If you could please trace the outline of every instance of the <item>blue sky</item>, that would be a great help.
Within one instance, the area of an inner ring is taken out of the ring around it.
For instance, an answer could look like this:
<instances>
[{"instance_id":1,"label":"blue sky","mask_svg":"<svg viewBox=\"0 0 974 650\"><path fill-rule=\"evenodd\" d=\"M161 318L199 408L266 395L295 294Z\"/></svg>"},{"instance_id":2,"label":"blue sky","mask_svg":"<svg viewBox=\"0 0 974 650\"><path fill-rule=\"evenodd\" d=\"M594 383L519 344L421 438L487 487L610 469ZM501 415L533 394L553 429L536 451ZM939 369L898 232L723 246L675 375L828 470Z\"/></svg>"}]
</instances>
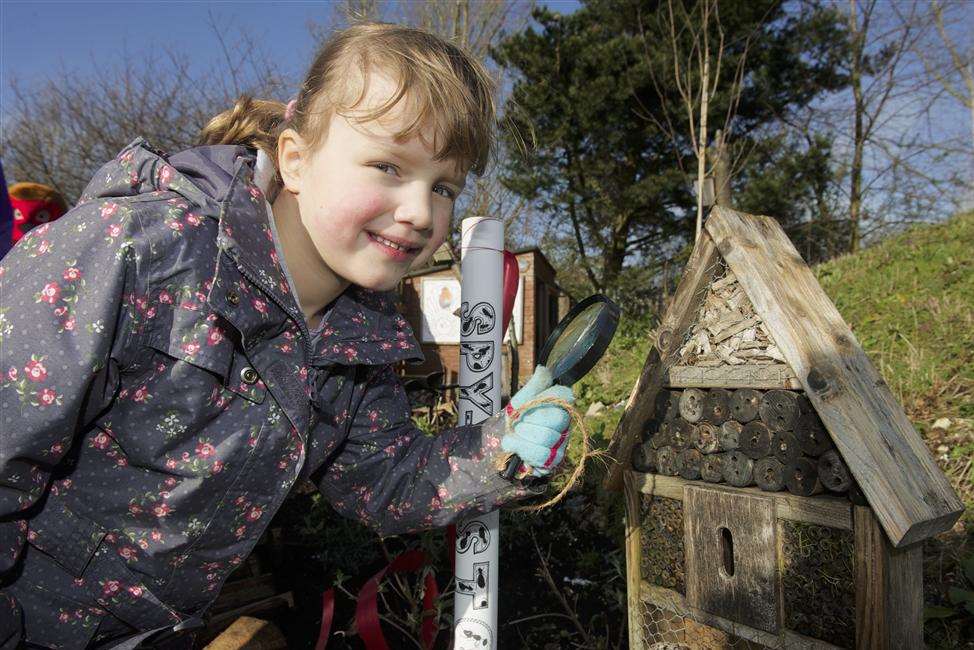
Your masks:
<instances>
[{"instance_id":1,"label":"blue sky","mask_svg":"<svg viewBox=\"0 0 974 650\"><path fill-rule=\"evenodd\" d=\"M221 2L151 1L130 0L123 2L83 2L0 0L0 94L8 87L11 74L29 84L31 79L42 79L58 70L61 65L85 75L101 66L118 63L125 52L140 56L166 45L175 47L208 67L223 55L209 25L210 14L230 37L235 33L246 32L261 40L264 50L276 60L282 71L297 78L302 76L314 50L308 23L328 24L334 14L334 4L325 0L304 1L290 0L276 2L235 0ZM579 5L571 0L558 0L544 3L559 11L571 11Z\"/></svg>"},{"instance_id":2,"label":"blue sky","mask_svg":"<svg viewBox=\"0 0 974 650\"><path fill-rule=\"evenodd\" d=\"M182 2L170 0L166 2L26 2L15 0L1 0L0 5L0 72L5 90L12 74L30 86L32 79L45 79L62 65L85 76L100 67L118 64L127 51L133 56L147 56L154 48L174 47L208 67L222 55L209 23L211 13L218 25L225 25L228 36L245 31L260 39L267 53L277 61L283 71L296 77L301 76L314 51L308 22L327 23L332 15L331 2Z\"/></svg>"}]
</instances>

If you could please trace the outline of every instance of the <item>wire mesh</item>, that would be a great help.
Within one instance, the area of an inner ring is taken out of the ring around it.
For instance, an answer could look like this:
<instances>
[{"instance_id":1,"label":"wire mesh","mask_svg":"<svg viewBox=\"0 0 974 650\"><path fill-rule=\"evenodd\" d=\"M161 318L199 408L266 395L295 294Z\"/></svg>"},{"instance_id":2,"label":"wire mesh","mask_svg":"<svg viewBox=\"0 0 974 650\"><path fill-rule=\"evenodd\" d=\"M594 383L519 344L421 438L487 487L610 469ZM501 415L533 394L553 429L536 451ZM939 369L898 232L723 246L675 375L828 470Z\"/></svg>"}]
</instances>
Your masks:
<instances>
[{"instance_id":1,"label":"wire mesh","mask_svg":"<svg viewBox=\"0 0 974 650\"><path fill-rule=\"evenodd\" d=\"M765 650L769 647L721 630L699 623L688 617L678 614L652 603L643 601L643 650Z\"/></svg>"}]
</instances>

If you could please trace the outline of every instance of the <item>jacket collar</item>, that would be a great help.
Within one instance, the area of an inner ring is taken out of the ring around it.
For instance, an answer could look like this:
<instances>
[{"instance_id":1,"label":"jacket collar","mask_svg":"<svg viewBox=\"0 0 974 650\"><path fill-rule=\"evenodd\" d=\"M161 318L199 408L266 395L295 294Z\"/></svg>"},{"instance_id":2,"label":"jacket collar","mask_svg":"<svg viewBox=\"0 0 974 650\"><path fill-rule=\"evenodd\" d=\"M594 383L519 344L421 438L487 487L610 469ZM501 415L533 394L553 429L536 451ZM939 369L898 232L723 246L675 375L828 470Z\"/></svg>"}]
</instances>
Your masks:
<instances>
[{"instance_id":1,"label":"jacket collar","mask_svg":"<svg viewBox=\"0 0 974 650\"><path fill-rule=\"evenodd\" d=\"M221 253L227 254L246 278L256 285L294 319L304 319L277 257L264 194L254 182L255 151L244 147L228 145L197 147L168 157L153 148L142 138L138 138L118 156L137 161L140 168L151 172L142 191L172 190L199 206L202 213L218 220L217 243ZM411 327L395 307L395 293L371 291L352 285L325 309L318 331L311 361L315 365L331 363L379 365L424 358Z\"/></svg>"}]
</instances>

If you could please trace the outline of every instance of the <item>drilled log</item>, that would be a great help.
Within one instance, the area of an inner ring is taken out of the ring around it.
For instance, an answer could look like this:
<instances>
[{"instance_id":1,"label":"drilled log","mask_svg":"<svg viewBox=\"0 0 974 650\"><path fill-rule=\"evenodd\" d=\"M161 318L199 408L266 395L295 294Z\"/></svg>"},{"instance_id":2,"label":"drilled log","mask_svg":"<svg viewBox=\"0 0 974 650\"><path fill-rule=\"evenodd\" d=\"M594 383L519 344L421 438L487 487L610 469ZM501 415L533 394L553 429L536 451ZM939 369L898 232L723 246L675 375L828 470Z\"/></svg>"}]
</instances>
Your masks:
<instances>
[{"instance_id":1,"label":"drilled log","mask_svg":"<svg viewBox=\"0 0 974 650\"><path fill-rule=\"evenodd\" d=\"M672 423L669 428L670 444L678 451L687 448L690 444L692 438L694 426L685 420L680 419Z\"/></svg>"},{"instance_id":2,"label":"drilled log","mask_svg":"<svg viewBox=\"0 0 974 650\"><path fill-rule=\"evenodd\" d=\"M679 407L681 392L679 391L664 391L665 403L662 414L664 422L672 422L678 420L680 417L680 411Z\"/></svg>"},{"instance_id":3,"label":"drilled log","mask_svg":"<svg viewBox=\"0 0 974 650\"><path fill-rule=\"evenodd\" d=\"M693 438L693 446L704 454L713 454L719 450L718 428L709 423L702 422L696 426Z\"/></svg>"},{"instance_id":4,"label":"drilled log","mask_svg":"<svg viewBox=\"0 0 974 650\"><path fill-rule=\"evenodd\" d=\"M691 480L696 480L700 478L700 469L703 456L697 449L689 448L680 452L677 457L676 464L678 472L684 479Z\"/></svg>"},{"instance_id":5,"label":"drilled log","mask_svg":"<svg viewBox=\"0 0 974 650\"><path fill-rule=\"evenodd\" d=\"M667 419L671 421L678 418L680 412L679 407L682 391L678 390L665 390L663 391L667 396L667 402L665 414Z\"/></svg>"},{"instance_id":6,"label":"drilled log","mask_svg":"<svg viewBox=\"0 0 974 650\"><path fill-rule=\"evenodd\" d=\"M704 402L706 398L706 393L700 389L694 388L685 389L680 399L680 415L687 421L693 423L699 422L702 418L704 413Z\"/></svg>"},{"instance_id":7,"label":"drilled log","mask_svg":"<svg viewBox=\"0 0 974 650\"><path fill-rule=\"evenodd\" d=\"M664 426L651 437L650 444L654 449L658 449L663 446L669 445L673 442L669 431L669 427Z\"/></svg>"},{"instance_id":8,"label":"drilled log","mask_svg":"<svg viewBox=\"0 0 974 650\"><path fill-rule=\"evenodd\" d=\"M794 432L803 453L809 456L818 457L833 447L832 440L817 414L813 412L804 414L796 422Z\"/></svg>"},{"instance_id":9,"label":"drilled log","mask_svg":"<svg viewBox=\"0 0 974 650\"><path fill-rule=\"evenodd\" d=\"M754 466L754 478L755 482L759 488L765 491L776 492L785 489L785 466L775 456L768 456L758 460Z\"/></svg>"},{"instance_id":10,"label":"drilled log","mask_svg":"<svg viewBox=\"0 0 974 650\"><path fill-rule=\"evenodd\" d=\"M785 473L785 484L790 493L800 496L810 496L823 492L823 487L818 478L817 461L806 457L801 457L787 466Z\"/></svg>"},{"instance_id":11,"label":"drilled log","mask_svg":"<svg viewBox=\"0 0 974 650\"><path fill-rule=\"evenodd\" d=\"M742 426L738 421L730 420L722 424L718 433L719 445L721 451L733 451L739 449Z\"/></svg>"},{"instance_id":12,"label":"drilled log","mask_svg":"<svg viewBox=\"0 0 974 650\"><path fill-rule=\"evenodd\" d=\"M717 426L722 424L730 418L730 405L731 395L730 391L720 388L708 390L704 403L704 411L703 420Z\"/></svg>"},{"instance_id":13,"label":"drilled log","mask_svg":"<svg viewBox=\"0 0 974 650\"><path fill-rule=\"evenodd\" d=\"M771 453L771 445L772 435L767 426L762 421L753 421L745 424L741 432L740 449L751 459L756 460Z\"/></svg>"},{"instance_id":14,"label":"drilled log","mask_svg":"<svg viewBox=\"0 0 974 650\"><path fill-rule=\"evenodd\" d=\"M676 464L676 457L679 452L671 446L666 446L658 448L656 456L657 473L669 476L676 476L678 472Z\"/></svg>"},{"instance_id":15,"label":"drilled log","mask_svg":"<svg viewBox=\"0 0 974 650\"><path fill-rule=\"evenodd\" d=\"M633 469L640 472L654 472L656 469L656 458L657 450L652 447L649 443L643 443L633 448L632 463Z\"/></svg>"},{"instance_id":16,"label":"drilled log","mask_svg":"<svg viewBox=\"0 0 974 650\"><path fill-rule=\"evenodd\" d=\"M753 471L754 461L745 454L740 451L733 451L722 454L722 471L724 480L731 485L739 487L743 487L749 485L753 482Z\"/></svg>"},{"instance_id":17,"label":"drilled log","mask_svg":"<svg viewBox=\"0 0 974 650\"><path fill-rule=\"evenodd\" d=\"M774 455L784 466L796 460L801 456L801 449L794 434L789 431L779 431L774 434L772 440L772 451Z\"/></svg>"},{"instance_id":18,"label":"drilled log","mask_svg":"<svg viewBox=\"0 0 974 650\"><path fill-rule=\"evenodd\" d=\"M800 415L797 393L783 390L769 390L763 395L759 410L760 419L765 423L772 432L793 430Z\"/></svg>"},{"instance_id":19,"label":"drilled log","mask_svg":"<svg viewBox=\"0 0 974 650\"><path fill-rule=\"evenodd\" d=\"M825 487L834 492L845 492L850 488L852 481L850 473L848 468L837 451L833 449L826 452L818 459L818 468L819 478Z\"/></svg>"},{"instance_id":20,"label":"drilled log","mask_svg":"<svg viewBox=\"0 0 974 650\"><path fill-rule=\"evenodd\" d=\"M730 415L732 419L743 424L753 420L758 417L761 400L761 393L755 389L743 388L732 392L730 400Z\"/></svg>"},{"instance_id":21,"label":"drilled log","mask_svg":"<svg viewBox=\"0 0 974 650\"><path fill-rule=\"evenodd\" d=\"M722 467L723 461L723 454L711 454L704 455L701 463L700 472L701 478L705 481L715 483L720 483L723 479L723 471Z\"/></svg>"}]
</instances>

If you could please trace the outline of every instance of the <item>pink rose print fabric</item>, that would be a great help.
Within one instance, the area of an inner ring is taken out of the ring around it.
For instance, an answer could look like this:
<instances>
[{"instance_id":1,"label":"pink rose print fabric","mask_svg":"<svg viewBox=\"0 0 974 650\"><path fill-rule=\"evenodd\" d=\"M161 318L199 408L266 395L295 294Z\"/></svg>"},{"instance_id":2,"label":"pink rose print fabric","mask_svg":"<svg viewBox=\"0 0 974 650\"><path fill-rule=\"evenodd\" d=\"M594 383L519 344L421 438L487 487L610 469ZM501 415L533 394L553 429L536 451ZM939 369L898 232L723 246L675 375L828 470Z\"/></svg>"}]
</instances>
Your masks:
<instances>
[{"instance_id":1,"label":"pink rose print fabric","mask_svg":"<svg viewBox=\"0 0 974 650\"><path fill-rule=\"evenodd\" d=\"M194 626L205 614L229 573L246 558L298 478L314 481L342 514L362 520L384 535L447 524L461 514L492 509L529 493L497 476L494 466L499 449L500 420L425 436L412 425L404 392L392 368L400 360L422 358L412 332L389 296L351 287L329 306L317 329L310 332L288 284L261 192L252 184L254 151L234 146L199 147L167 157L139 138L97 172L76 207L60 219L30 231L0 263L0 612L0 648L15 647L22 641L48 647L82 648L108 634Z\"/></svg>"}]
</instances>

